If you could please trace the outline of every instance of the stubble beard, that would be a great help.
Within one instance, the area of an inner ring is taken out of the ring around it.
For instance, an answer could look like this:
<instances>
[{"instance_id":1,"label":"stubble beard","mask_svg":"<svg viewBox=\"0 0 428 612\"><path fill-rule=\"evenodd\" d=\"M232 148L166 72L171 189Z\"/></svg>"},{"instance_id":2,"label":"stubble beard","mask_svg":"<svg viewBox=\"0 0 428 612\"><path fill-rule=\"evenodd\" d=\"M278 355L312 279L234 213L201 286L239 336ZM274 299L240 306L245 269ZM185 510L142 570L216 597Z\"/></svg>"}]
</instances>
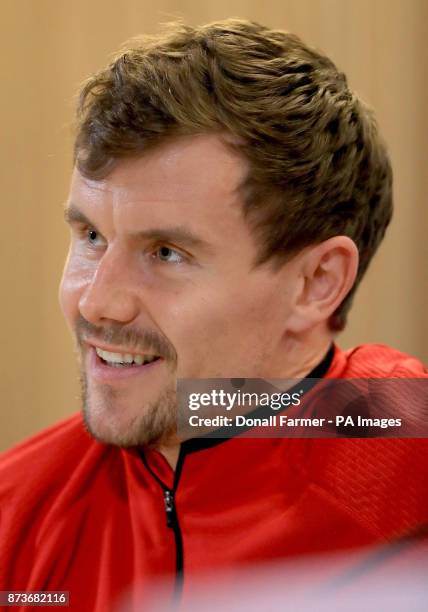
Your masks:
<instances>
[{"instance_id":1,"label":"stubble beard","mask_svg":"<svg viewBox=\"0 0 428 612\"><path fill-rule=\"evenodd\" d=\"M83 418L86 429L97 440L104 443L126 448L161 444L175 436L177 428L176 422L177 408L176 378L177 368L177 354L173 345L160 331L148 330L123 326L117 323L110 323L108 328L97 326L87 321L80 314L75 324L75 348L80 371L81 394ZM116 389L107 384L96 383L93 388L85 369L87 349L83 347L85 337L101 340L108 343L132 347L141 352L152 353L163 358L169 374L164 386L156 399L149 401L145 398L134 402L140 405L128 406L129 400L124 389Z\"/></svg>"},{"instance_id":2,"label":"stubble beard","mask_svg":"<svg viewBox=\"0 0 428 612\"><path fill-rule=\"evenodd\" d=\"M176 433L177 396L175 387L172 383L164 389L157 399L150 402L142 401L140 406L136 406L132 415L129 419L118 424L118 413L121 409L118 404L120 400L118 392L107 385L97 385L97 391L90 391L85 371L81 369L80 377L82 406L84 423L87 430L94 438L100 442L125 448L160 445Z\"/></svg>"}]
</instances>

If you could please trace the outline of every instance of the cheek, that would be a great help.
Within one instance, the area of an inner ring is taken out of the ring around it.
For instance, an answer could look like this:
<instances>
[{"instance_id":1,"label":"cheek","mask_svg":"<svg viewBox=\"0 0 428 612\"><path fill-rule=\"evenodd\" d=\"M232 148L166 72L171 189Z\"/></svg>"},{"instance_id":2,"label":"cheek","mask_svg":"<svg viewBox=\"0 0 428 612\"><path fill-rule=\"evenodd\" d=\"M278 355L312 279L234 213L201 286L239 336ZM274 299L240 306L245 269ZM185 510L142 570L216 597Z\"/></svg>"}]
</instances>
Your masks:
<instances>
[{"instance_id":1,"label":"cheek","mask_svg":"<svg viewBox=\"0 0 428 612\"><path fill-rule=\"evenodd\" d=\"M206 292L197 299L189 293L185 300L178 299L174 306L170 309L167 324L163 329L177 350L182 370L200 371L209 369L212 376L223 371L223 368L229 369L244 361L249 364L253 362L271 349L282 328L283 314L276 300L274 291L253 292L242 286L240 290Z\"/></svg>"}]
</instances>

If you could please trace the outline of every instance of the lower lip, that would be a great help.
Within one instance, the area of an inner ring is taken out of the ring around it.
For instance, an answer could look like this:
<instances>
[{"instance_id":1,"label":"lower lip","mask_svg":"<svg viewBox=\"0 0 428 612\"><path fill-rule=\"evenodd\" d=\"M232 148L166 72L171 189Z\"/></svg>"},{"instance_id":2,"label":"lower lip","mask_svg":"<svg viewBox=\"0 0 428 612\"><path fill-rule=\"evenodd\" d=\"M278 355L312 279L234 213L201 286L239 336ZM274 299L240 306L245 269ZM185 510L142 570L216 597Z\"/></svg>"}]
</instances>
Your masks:
<instances>
[{"instance_id":1,"label":"lower lip","mask_svg":"<svg viewBox=\"0 0 428 612\"><path fill-rule=\"evenodd\" d=\"M88 355L89 365L89 371L90 377L96 379L101 382L110 383L137 377L145 376L151 373L160 366L164 359L160 358L148 364L139 366L134 365L126 367L116 367L107 365L97 354L94 348L90 346Z\"/></svg>"}]
</instances>

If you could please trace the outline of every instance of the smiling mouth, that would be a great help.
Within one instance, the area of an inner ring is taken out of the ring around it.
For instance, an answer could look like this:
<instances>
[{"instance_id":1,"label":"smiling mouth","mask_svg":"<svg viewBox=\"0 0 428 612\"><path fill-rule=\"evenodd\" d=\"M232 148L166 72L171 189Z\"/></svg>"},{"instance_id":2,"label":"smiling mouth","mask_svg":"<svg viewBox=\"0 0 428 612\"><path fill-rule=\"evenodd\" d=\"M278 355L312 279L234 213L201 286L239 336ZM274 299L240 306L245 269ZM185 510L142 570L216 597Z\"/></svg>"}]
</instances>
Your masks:
<instances>
[{"instance_id":1,"label":"smiling mouth","mask_svg":"<svg viewBox=\"0 0 428 612\"><path fill-rule=\"evenodd\" d=\"M108 351L95 347L95 352L103 364L115 368L132 368L144 366L160 359L160 357L156 355L144 354L118 353Z\"/></svg>"}]
</instances>

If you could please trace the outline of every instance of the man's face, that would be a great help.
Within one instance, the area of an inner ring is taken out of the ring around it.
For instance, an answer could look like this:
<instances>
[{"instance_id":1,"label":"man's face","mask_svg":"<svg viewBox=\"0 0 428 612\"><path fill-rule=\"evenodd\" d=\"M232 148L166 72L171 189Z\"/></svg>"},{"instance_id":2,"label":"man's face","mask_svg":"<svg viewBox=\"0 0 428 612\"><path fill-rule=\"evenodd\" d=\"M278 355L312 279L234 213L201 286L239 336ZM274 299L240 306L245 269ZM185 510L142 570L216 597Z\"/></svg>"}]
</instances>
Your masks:
<instances>
[{"instance_id":1,"label":"man's face","mask_svg":"<svg viewBox=\"0 0 428 612\"><path fill-rule=\"evenodd\" d=\"M258 249L253 236L243 218L241 201L236 189L247 172L246 163L222 143L217 135L178 138L141 157L118 162L107 178L97 181L85 179L75 169L67 212L71 229L71 246L60 289L61 307L77 341L81 369L85 420L93 435L104 442L125 446L152 443L171 433L175 425L175 387L177 378L252 377L280 378L283 337L290 308L289 291L294 278L292 261L276 274L267 266L252 269Z\"/></svg>"}]
</instances>

